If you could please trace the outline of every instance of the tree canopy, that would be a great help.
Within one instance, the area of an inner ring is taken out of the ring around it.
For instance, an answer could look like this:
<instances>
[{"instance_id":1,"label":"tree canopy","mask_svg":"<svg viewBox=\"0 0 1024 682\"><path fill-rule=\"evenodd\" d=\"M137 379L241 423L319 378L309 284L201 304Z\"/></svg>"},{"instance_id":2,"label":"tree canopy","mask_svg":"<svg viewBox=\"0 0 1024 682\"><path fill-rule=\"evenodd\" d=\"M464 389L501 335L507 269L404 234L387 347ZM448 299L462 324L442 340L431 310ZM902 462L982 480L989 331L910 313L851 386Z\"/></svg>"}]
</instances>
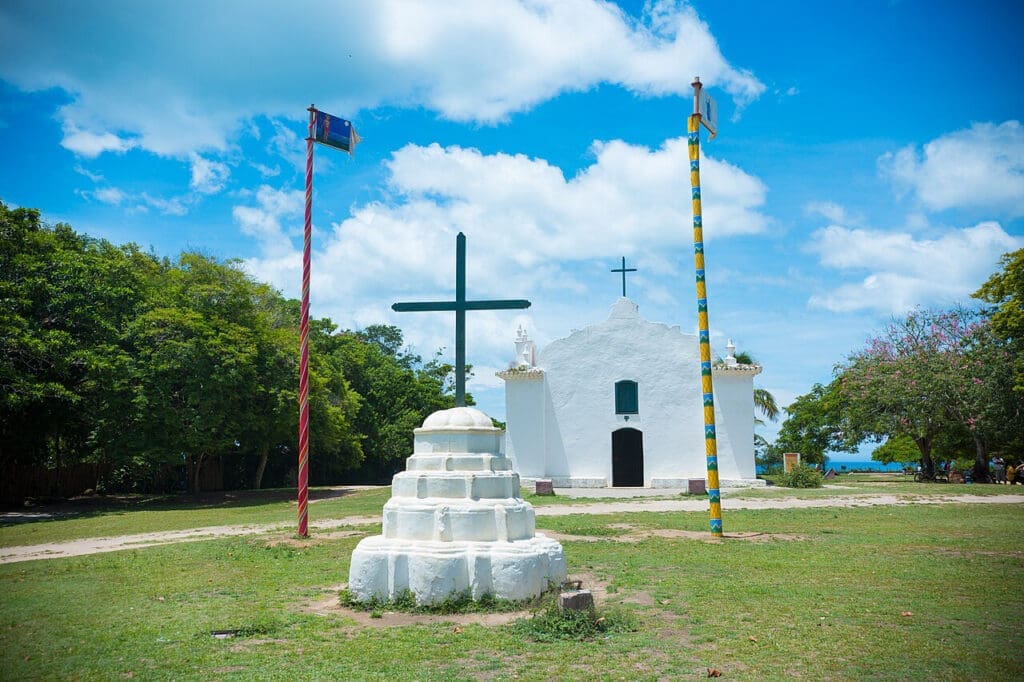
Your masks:
<instances>
[{"instance_id":1,"label":"tree canopy","mask_svg":"<svg viewBox=\"0 0 1024 682\"><path fill-rule=\"evenodd\" d=\"M782 454L786 452L799 452L803 462L811 464L823 463L828 451L854 451L857 445L850 440L844 426L841 400L834 383L827 386L815 384L810 392L799 397L785 409L787 417L783 423L775 443L767 448L765 459L768 464L779 464L782 460Z\"/></svg>"},{"instance_id":2,"label":"tree canopy","mask_svg":"<svg viewBox=\"0 0 1024 682\"><path fill-rule=\"evenodd\" d=\"M973 458L974 480L987 480L988 462L995 453L1017 461L1024 459L1024 395L1015 389L1018 354L1017 338L1007 333L1007 317L997 326L994 312L971 310L959 307L948 310L916 310L892 321L885 329L835 367L834 378L827 386L818 385L787 408L787 417L774 444L767 448L765 460L770 463L780 459L782 451L799 451L806 461L819 462L829 452L855 451L865 441L885 442L872 455L881 462L918 460L925 472L932 475L937 461ZM1013 298L1001 284L984 289L1004 305L996 311L1013 312ZM1011 270L1017 263L1010 253L1002 261Z\"/></svg>"},{"instance_id":3,"label":"tree canopy","mask_svg":"<svg viewBox=\"0 0 1024 682\"><path fill-rule=\"evenodd\" d=\"M992 332L999 338L1006 342L1012 355L1011 363L1014 370L1014 390L1024 393L1024 248L1003 255L1000 262L1003 271L993 274L973 296L994 305L990 317Z\"/></svg>"},{"instance_id":4,"label":"tree canopy","mask_svg":"<svg viewBox=\"0 0 1024 682\"><path fill-rule=\"evenodd\" d=\"M79 234L67 225L47 226L35 209L10 209L0 202L0 462L6 477L18 467L95 464L101 488L150 490L178 486L185 471L189 488L199 491L208 462L219 462L227 485L260 487L267 475L274 486L290 482L296 467L299 304L246 274L235 261L222 262L199 253L184 253L174 261L143 252L133 244L120 246ZM321 319L310 322L311 482L321 484L354 479L383 480L399 468L412 449L412 431L430 412L453 405L451 367L435 358L427 363L405 350L401 329L383 325L339 333L331 320Z\"/></svg>"}]
</instances>

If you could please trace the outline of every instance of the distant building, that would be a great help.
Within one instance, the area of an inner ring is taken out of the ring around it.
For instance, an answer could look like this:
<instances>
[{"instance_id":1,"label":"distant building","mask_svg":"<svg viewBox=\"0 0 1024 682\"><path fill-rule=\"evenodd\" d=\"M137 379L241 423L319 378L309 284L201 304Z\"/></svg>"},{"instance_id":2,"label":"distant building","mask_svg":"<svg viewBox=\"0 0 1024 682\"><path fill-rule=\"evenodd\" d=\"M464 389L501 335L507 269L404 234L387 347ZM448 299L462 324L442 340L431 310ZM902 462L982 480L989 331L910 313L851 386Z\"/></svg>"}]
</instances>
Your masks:
<instances>
[{"instance_id":1,"label":"distant building","mask_svg":"<svg viewBox=\"0 0 1024 682\"><path fill-rule=\"evenodd\" d=\"M600 487L619 486L687 488L690 479L706 479L706 463L698 338L677 328L643 319L633 301L623 296L613 306L608 319L553 342L539 352L521 328L516 343L516 358L511 369L497 373L506 384L506 451L523 479L550 478L559 487ZM719 474L721 487L762 485L756 478L753 446L754 426L753 377L761 372L761 366L736 363L731 342L726 360L713 366L713 376Z\"/></svg>"}]
</instances>

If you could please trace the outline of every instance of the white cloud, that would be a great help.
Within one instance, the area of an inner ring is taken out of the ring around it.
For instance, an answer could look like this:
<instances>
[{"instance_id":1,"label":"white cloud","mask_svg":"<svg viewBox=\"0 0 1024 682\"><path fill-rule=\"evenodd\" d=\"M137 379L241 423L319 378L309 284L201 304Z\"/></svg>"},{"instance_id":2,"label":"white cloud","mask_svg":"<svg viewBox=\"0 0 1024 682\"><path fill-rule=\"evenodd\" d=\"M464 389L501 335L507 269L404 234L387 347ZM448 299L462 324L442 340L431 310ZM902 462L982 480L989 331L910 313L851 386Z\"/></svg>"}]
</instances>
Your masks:
<instances>
[{"instance_id":1,"label":"white cloud","mask_svg":"<svg viewBox=\"0 0 1024 682\"><path fill-rule=\"evenodd\" d=\"M74 171L86 177L94 182L99 182L105 179L102 174L94 173L83 167L79 165L74 166Z\"/></svg>"},{"instance_id":2,"label":"white cloud","mask_svg":"<svg viewBox=\"0 0 1024 682\"><path fill-rule=\"evenodd\" d=\"M261 280L271 282L291 297L299 297L302 251L294 248L289 233L281 224L288 220L301 229L304 211L304 191L277 190L264 184L256 192L256 206L235 206L232 212L233 217L243 233L255 238L259 244L261 257L247 262L248 269L257 274Z\"/></svg>"},{"instance_id":3,"label":"white cloud","mask_svg":"<svg viewBox=\"0 0 1024 682\"><path fill-rule=\"evenodd\" d=\"M188 207L194 200L190 197L173 197L168 199L152 196L145 192L138 194L128 193L116 187L107 187L94 190L74 190L77 194L89 200L94 200L113 206L125 206L125 211L130 214L141 213L148 213L149 209L153 208L167 215L182 216L188 214Z\"/></svg>"},{"instance_id":4,"label":"white cloud","mask_svg":"<svg viewBox=\"0 0 1024 682\"><path fill-rule=\"evenodd\" d=\"M869 310L897 314L919 305L950 304L966 300L996 268L999 256L1024 244L1024 239L1008 235L997 222L984 222L972 227L950 230L935 239L917 239L909 233L851 229L834 225L817 231L812 236L811 251L817 253L823 266L845 272L867 272L859 282L842 284L830 291L816 293L810 297L809 305L838 312Z\"/></svg>"},{"instance_id":5,"label":"white cloud","mask_svg":"<svg viewBox=\"0 0 1024 682\"><path fill-rule=\"evenodd\" d=\"M571 178L545 160L505 154L484 154L472 148L408 145L393 153L386 165L389 175L386 200L353 207L350 217L332 226L330 232L315 231L312 269L313 315L327 315L343 327L378 322L399 323L424 356L451 343L451 316L392 313L390 303L403 300L448 300L453 294L455 234L463 231L468 237L467 294L472 298L545 298L569 309L553 310L549 304L542 319L528 321L528 327L538 342L580 315L579 297L588 295L589 272L607 273L609 290L614 291L608 259L622 254L652 273L674 272L679 253L692 264L692 240L688 148L685 139L672 139L656 150L617 141L594 144L594 162ZM283 230L285 221L300 228L304 198L301 192L282 192L264 186L253 204L235 207L234 216L242 231L259 239L260 256L246 260L246 268L259 279L271 282L290 296L297 296L301 275L300 232ZM706 239L763 232L768 221L760 211L767 191L762 183L737 167L706 157L701 164L708 188L703 197ZM474 313L467 330L476 358L494 366L508 355L517 317L508 311ZM643 296L654 303L673 301L672 291L652 286ZM630 281L631 293L642 283Z\"/></svg>"},{"instance_id":6,"label":"white cloud","mask_svg":"<svg viewBox=\"0 0 1024 682\"><path fill-rule=\"evenodd\" d=\"M470 233L476 226L489 226L487 237L497 247L511 248L518 263L527 266L550 259L581 259L606 256L610 252L632 253L640 243L649 248L690 242L691 205L689 193L689 169L686 138L669 139L657 150L618 141L593 143L595 162L568 180L559 169L540 159L505 154L485 155L472 148L409 145L395 152L389 164L392 191L408 198L408 203L428 202L433 210L444 210L446 222ZM758 179L725 162L703 158L705 238L711 240L722 236L762 232L767 219L757 211L765 200L766 188Z\"/></svg>"},{"instance_id":7,"label":"white cloud","mask_svg":"<svg viewBox=\"0 0 1024 682\"><path fill-rule=\"evenodd\" d=\"M124 139L110 132L93 132L80 129L72 125L63 125L64 135L61 145L75 153L88 158L93 158L105 152L123 152L127 151L135 146L135 141Z\"/></svg>"},{"instance_id":8,"label":"white cloud","mask_svg":"<svg viewBox=\"0 0 1024 682\"><path fill-rule=\"evenodd\" d=\"M230 170L226 164L210 160L193 153L190 157L191 167L191 177L190 184L191 188L203 194L214 194L222 189L230 174Z\"/></svg>"},{"instance_id":9,"label":"white cloud","mask_svg":"<svg viewBox=\"0 0 1024 682\"><path fill-rule=\"evenodd\" d=\"M968 129L947 134L924 145L923 156L913 145L884 155L878 161L881 173L892 180L900 192L911 192L926 209L937 211L957 207L977 207L1004 212L1011 217L1024 216L1024 130L1019 121L1011 120L998 125L991 123L975 123Z\"/></svg>"},{"instance_id":10,"label":"white cloud","mask_svg":"<svg viewBox=\"0 0 1024 682\"><path fill-rule=\"evenodd\" d=\"M486 155L472 148L408 145L395 152L388 163L390 201L355 208L350 218L336 226L326 245L318 249L329 273L344 272L341 262L359 262L361 277L347 278L324 274L339 300L380 288L385 281L394 292L424 291L424 282L441 291L448 287L451 273L436 266L450 260L451 240L459 230L471 237L476 255L470 271L478 287L495 290L511 282L542 281L545 286L579 290L560 265L616 254L632 255L642 247L648 253L668 248L688 247L692 240L686 138L669 140L657 151L616 141L594 144L595 162L567 180L561 170L543 160L508 154ZM706 240L764 231L767 220L760 212L767 190L758 179L725 162L706 157L701 166L709 188L703 195ZM236 209L235 216L247 233L254 234L255 219L245 218L247 209ZM252 261L251 267L265 278L261 259ZM261 204L260 215L269 213Z\"/></svg>"},{"instance_id":11,"label":"white cloud","mask_svg":"<svg viewBox=\"0 0 1024 682\"><path fill-rule=\"evenodd\" d=\"M182 216L187 214L188 210L185 199L179 198L173 198L167 199L151 196L147 193L143 192L140 196L141 200L148 206L155 208L164 214L178 216Z\"/></svg>"},{"instance_id":12,"label":"white cloud","mask_svg":"<svg viewBox=\"0 0 1024 682\"><path fill-rule=\"evenodd\" d=\"M840 205L833 202L823 201L809 202L805 208L805 212L811 215L819 215L825 218L831 222L837 224L850 222L851 218L845 208Z\"/></svg>"},{"instance_id":13,"label":"white cloud","mask_svg":"<svg viewBox=\"0 0 1024 682\"><path fill-rule=\"evenodd\" d=\"M292 191L278 190L263 184L256 192L256 206L236 206L232 213L242 232L257 239L264 254L280 255L281 250L290 251L290 243L285 231L282 227L282 219L292 218L301 227L299 223L303 217L305 200L303 191L296 190Z\"/></svg>"},{"instance_id":14,"label":"white cloud","mask_svg":"<svg viewBox=\"0 0 1024 682\"><path fill-rule=\"evenodd\" d=\"M278 166L272 168L263 164L255 163L250 164L259 172L262 177L266 178L275 177L280 174L281 170Z\"/></svg>"},{"instance_id":15,"label":"white cloud","mask_svg":"<svg viewBox=\"0 0 1024 682\"><path fill-rule=\"evenodd\" d=\"M93 196L98 200L104 203L115 205L119 205L125 200L126 196L120 189L114 188L102 188L93 192Z\"/></svg>"},{"instance_id":16,"label":"white cloud","mask_svg":"<svg viewBox=\"0 0 1024 682\"><path fill-rule=\"evenodd\" d=\"M184 156L192 152L226 149L229 136L257 115L297 119L296 103L313 99L325 109L355 116L359 111L381 105L426 107L451 120L494 123L564 92L585 90L606 82L649 96L688 95L691 76L699 73L706 85L724 89L741 106L757 97L765 88L751 73L727 63L713 35L692 7L682 2L654 1L640 18L629 17L612 4L593 0L457 0L441 3L415 3L398 0L323 4L308 12L274 2L180 0L173 3L146 3L145 20L140 20L135 2L113 0L101 3L15 2L0 7L0 77L25 90L64 89L72 98L57 114L65 127L64 146L86 156L138 147L163 155Z\"/></svg>"}]
</instances>

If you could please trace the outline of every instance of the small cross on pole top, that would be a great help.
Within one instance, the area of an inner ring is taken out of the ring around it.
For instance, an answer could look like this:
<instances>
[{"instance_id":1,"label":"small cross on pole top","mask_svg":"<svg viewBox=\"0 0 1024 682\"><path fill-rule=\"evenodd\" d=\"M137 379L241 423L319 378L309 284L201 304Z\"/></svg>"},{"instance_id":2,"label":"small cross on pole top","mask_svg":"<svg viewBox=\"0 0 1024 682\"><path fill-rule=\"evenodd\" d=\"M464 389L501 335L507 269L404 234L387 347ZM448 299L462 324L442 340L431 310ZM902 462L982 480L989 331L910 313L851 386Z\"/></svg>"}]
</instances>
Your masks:
<instances>
[{"instance_id":1,"label":"small cross on pole top","mask_svg":"<svg viewBox=\"0 0 1024 682\"><path fill-rule=\"evenodd\" d=\"M626 268L626 264L625 257L622 257L622 263L621 268L617 269L612 269L611 272L616 273L621 273L622 277L622 296L626 298L626 272L635 272L638 270L635 268Z\"/></svg>"},{"instance_id":2,"label":"small cross on pole top","mask_svg":"<svg viewBox=\"0 0 1024 682\"><path fill-rule=\"evenodd\" d=\"M531 306L530 301L521 299L515 300L489 300L467 301L465 295L465 267L466 239L461 231L457 236L456 269L456 297L454 301L432 302L401 302L392 304L392 309L397 312L452 311L456 312L456 336L455 345L456 365L455 370L456 392L455 400L456 406L465 406L465 314L467 310L525 309Z\"/></svg>"}]
</instances>

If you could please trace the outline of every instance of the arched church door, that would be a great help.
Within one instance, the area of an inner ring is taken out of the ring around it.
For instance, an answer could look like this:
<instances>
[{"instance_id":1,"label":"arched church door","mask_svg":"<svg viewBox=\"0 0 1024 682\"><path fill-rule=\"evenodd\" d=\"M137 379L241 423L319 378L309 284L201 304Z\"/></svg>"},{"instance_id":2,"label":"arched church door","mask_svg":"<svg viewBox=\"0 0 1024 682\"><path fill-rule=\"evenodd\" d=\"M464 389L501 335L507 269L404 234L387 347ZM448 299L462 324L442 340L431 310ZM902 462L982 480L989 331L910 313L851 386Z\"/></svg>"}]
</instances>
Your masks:
<instances>
[{"instance_id":1,"label":"arched church door","mask_svg":"<svg viewBox=\"0 0 1024 682\"><path fill-rule=\"evenodd\" d=\"M613 487L642 487L644 483L643 456L643 435L641 431L631 428L623 428L612 432L612 471Z\"/></svg>"}]
</instances>

